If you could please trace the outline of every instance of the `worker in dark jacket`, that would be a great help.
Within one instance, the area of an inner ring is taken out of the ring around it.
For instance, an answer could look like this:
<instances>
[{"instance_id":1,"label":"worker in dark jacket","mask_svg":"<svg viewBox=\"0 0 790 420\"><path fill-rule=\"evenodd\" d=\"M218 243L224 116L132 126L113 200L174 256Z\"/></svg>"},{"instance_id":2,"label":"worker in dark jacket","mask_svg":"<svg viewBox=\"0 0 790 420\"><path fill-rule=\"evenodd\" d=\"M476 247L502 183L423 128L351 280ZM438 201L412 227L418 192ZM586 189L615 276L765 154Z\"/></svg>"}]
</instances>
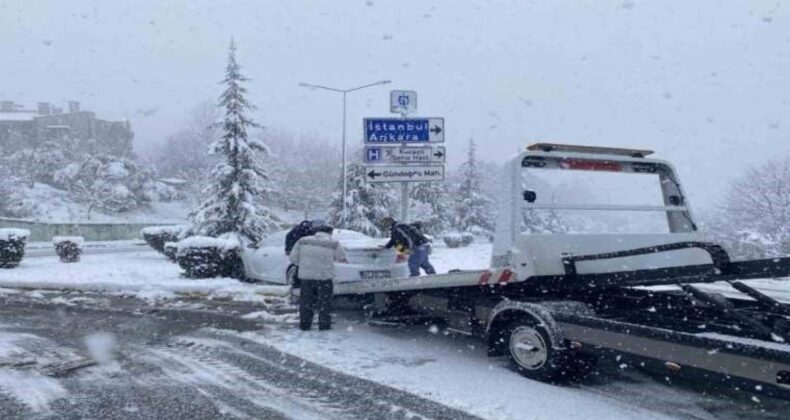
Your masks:
<instances>
[{"instance_id":1,"label":"worker in dark jacket","mask_svg":"<svg viewBox=\"0 0 790 420\"><path fill-rule=\"evenodd\" d=\"M286 255L290 255L291 251L298 240L306 236L311 236L316 233L314 227L314 221L305 220L300 223L291 229L287 234L285 240L285 251Z\"/></svg>"},{"instance_id":2,"label":"worker in dark jacket","mask_svg":"<svg viewBox=\"0 0 790 420\"><path fill-rule=\"evenodd\" d=\"M410 272L410 276L415 277L420 275L420 269L425 270L426 274L435 274L435 270L429 260L430 248L428 239L415 226L404 223L399 223L389 216L382 220L382 226L386 229L390 229L390 241L383 247L388 249L393 247L400 252L405 253L409 255L408 263Z\"/></svg>"}]
</instances>

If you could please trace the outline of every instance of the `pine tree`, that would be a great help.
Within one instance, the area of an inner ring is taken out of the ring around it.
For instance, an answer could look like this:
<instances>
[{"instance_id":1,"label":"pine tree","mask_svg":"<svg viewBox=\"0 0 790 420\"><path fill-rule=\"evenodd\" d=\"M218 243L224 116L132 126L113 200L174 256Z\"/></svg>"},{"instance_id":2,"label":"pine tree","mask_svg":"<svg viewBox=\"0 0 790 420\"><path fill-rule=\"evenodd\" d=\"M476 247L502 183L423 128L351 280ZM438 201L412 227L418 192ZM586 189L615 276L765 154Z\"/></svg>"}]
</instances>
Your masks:
<instances>
[{"instance_id":1,"label":"pine tree","mask_svg":"<svg viewBox=\"0 0 790 420\"><path fill-rule=\"evenodd\" d=\"M380 224L381 219L392 214L397 207L397 200L391 189L385 184L370 184L365 182L365 167L358 163L350 163L347 167L347 182L348 194L346 198L346 214L343 213L343 197L339 193L331 205L330 220L334 226L360 232L370 236L378 237L383 235Z\"/></svg>"},{"instance_id":2,"label":"pine tree","mask_svg":"<svg viewBox=\"0 0 790 420\"><path fill-rule=\"evenodd\" d=\"M491 237L494 226L493 201L483 193L482 188L481 176L476 158L476 143L470 137L467 161L462 165L460 185L458 187L458 201L456 205L456 226L459 230L484 234Z\"/></svg>"},{"instance_id":3,"label":"pine tree","mask_svg":"<svg viewBox=\"0 0 790 420\"><path fill-rule=\"evenodd\" d=\"M445 186L441 183L426 182L412 184L410 191L410 197L411 201L410 212L411 220L416 221L421 221L424 225L423 230L427 233L433 235L437 235L450 229L453 223L453 215L451 203Z\"/></svg>"},{"instance_id":4,"label":"pine tree","mask_svg":"<svg viewBox=\"0 0 790 420\"><path fill-rule=\"evenodd\" d=\"M258 241L266 231L273 229L276 225L275 219L268 209L257 204L268 200L269 191L264 184L269 180L266 171L256 159L257 152L268 153L268 149L262 141L249 137L248 130L261 127L245 114L256 108L245 99L246 90L241 84L247 80L240 72L240 67L236 59L236 46L232 40L223 83L227 86L219 99L218 106L225 109L224 121L218 124L222 130L222 137L211 145L210 152L219 156L221 160L213 170L210 184L204 191L205 201L189 216L192 223L192 232L215 237L230 232L238 234L241 238L254 242Z\"/></svg>"}]
</instances>

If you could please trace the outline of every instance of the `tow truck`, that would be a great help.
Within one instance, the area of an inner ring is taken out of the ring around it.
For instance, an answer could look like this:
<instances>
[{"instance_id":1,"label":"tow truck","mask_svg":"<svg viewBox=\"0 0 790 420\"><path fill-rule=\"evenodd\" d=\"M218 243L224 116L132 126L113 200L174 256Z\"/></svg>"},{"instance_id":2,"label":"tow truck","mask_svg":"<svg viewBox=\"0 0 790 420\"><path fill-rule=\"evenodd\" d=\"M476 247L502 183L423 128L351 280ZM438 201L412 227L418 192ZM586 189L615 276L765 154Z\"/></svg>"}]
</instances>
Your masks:
<instances>
[{"instance_id":1,"label":"tow truck","mask_svg":"<svg viewBox=\"0 0 790 420\"><path fill-rule=\"evenodd\" d=\"M747 284L750 279L778 279L790 276L790 258L733 261L722 246L703 240L674 167L666 161L648 158L653 151L541 143L532 145L506 164L502 178L490 268L407 278L380 279L335 284L335 295L368 297L372 302L371 318L377 322L442 322L453 332L479 337L486 343L489 357L508 356L516 370L528 378L552 382L583 374L599 357L616 355L665 372L667 376L689 374L706 379L721 379L725 384L787 399L790 387L790 307ZM581 204L539 195L533 185L561 171L580 171L584 174L607 172L629 177L655 177L659 204ZM620 211L658 215L667 230L657 233L536 233L529 230L530 215L538 211L601 212ZM712 293L700 285L723 281L735 294Z\"/></svg>"}]
</instances>

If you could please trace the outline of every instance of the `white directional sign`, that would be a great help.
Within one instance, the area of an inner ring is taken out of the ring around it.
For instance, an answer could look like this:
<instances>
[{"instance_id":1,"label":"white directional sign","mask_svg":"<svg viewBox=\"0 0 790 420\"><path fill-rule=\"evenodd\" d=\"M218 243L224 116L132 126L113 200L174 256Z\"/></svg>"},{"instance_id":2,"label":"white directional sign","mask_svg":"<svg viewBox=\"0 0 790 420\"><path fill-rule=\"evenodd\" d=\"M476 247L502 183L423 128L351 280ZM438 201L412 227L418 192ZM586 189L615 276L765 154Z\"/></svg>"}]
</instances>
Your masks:
<instances>
[{"instance_id":1,"label":"white directional sign","mask_svg":"<svg viewBox=\"0 0 790 420\"><path fill-rule=\"evenodd\" d=\"M434 163L441 164L445 162L446 155L444 146L399 146L385 145L377 146L367 145L364 150L365 156L365 163L372 164L411 164L420 163L425 164Z\"/></svg>"},{"instance_id":2,"label":"white directional sign","mask_svg":"<svg viewBox=\"0 0 790 420\"><path fill-rule=\"evenodd\" d=\"M408 114L417 111L417 92L408 90L392 90L390 93L390 111L394 113Z\"/></svg>"},{"instance_id":3,"label":"white directional sign","mask_svg":"<svg viewBox=\"0 0 790 420\"><path fill-rule=\"evenodd\" d=\"M366 182L371 183L404 182L425 182L444 181L444 165L411 165L389 166L371 165L365 167L365 176Z\"/></svg>"},{"instance_id":4,"label":"white directional sign","mask_svg":"<svg viewBox=\"0 0 790 420\"><path fill-rule=\"evenodd\" d=\"M416 143L439 143L444 142L444 118L366 118L363 120L364 136L364 143L369 144Z\"/></svg>"}]
</instances>

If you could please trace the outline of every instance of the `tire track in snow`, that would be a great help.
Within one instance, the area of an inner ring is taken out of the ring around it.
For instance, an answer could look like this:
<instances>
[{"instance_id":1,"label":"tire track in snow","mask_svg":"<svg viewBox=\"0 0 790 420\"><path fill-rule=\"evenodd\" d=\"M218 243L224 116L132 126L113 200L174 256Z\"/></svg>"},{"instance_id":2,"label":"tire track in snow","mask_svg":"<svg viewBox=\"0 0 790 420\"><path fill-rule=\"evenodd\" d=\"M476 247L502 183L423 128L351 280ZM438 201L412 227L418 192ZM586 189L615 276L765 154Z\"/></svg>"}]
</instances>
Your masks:
<instances>
[{"instance_id":1,"label":"tire track in snow","mask_svg":"<svg viewBox=\"0 0 790 420\"><path fill-rule=\"evenodd\" d=\"M212 400L221 412L255 418L266 417L291 417L308 419L339 418L341 416L330 416L314 404L299 401L264 382L239 366L223 361L220 354L205 346L191 345L178 338L170 346L160 346L147 350L144 359L157 365L170 380L195 387L202 394Z\"/></svg>"},{"instance_id":2,"label":"tire track in snow","mask_svg":"<svg viewBox=\"0 0 790 420\"><path fill-rule=\"evenodd\" d=\"M475 419L476 417L432 401L367 380L343 374L239 336L232 332L205 329L187 336L176 339L174 344L184 348L185 353L191 349L202 353L209 352L211 356L241 369L256 380L265 382L286 393L330 409L339 409L343 418L418 419Z\"/></svg>"}]
</instances>

